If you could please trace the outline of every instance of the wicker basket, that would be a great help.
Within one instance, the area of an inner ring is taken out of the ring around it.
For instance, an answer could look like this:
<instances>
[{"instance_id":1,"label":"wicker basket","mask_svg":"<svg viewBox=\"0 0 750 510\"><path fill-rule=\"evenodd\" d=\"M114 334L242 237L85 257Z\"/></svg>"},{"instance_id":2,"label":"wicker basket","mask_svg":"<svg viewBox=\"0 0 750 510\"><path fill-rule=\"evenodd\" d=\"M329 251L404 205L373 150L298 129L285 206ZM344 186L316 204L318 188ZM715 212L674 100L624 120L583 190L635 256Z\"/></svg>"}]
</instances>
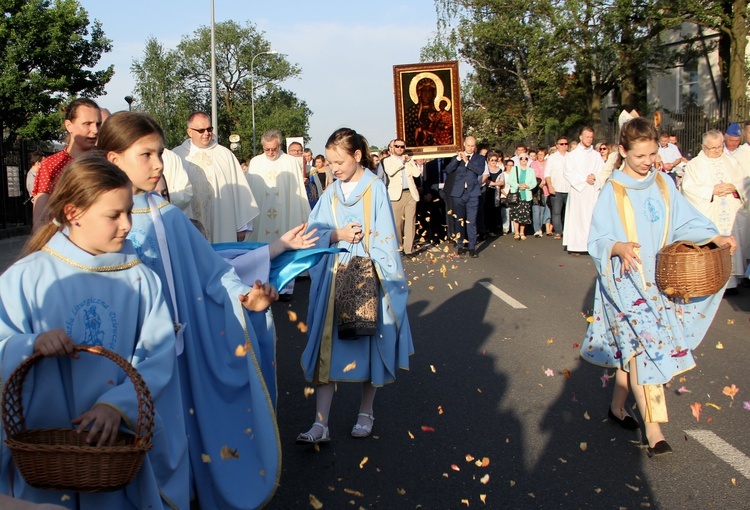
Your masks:
<instances>
[{"instance_id":1,"label":"wicker basket","mask_svg":"<svg viewBox=\"0 0 750 510\"><path fill-rule=\"evenodd\" d=\"M25 430L21 392L24 379L35 363L44 357L40 354L35 354L19 365L7 381L2 398L2 418L6 437L5 441L21 474L28 484L39 489L72 491L77 492L106 492L121 489L132 481L138 473L146 454L151 448L154 418L154 408L149 389L134 367L117 354L100 347L76 345L74 351L96 354L110 359L123 369L135 386L139 409L135 435L118 433L115 445L99 447L85 443L85 434L78 434L72 429L53 429Z\"/></svg>"},{"instance_id":2,"label":"wicker basket","mask_svg":"<svg viewBox=\"0 0 750 510\"><path fill-rule=\"evenodd\" d=\"M719 247L712 242L702 246L688 241L679 241L664 247L658 252L656 260L656 281L658 289L669 297L682 298L687 302L691 298L713 295L722 289L731 275L732 263L730 255L730 247L726 245Z\"/></svg>"}]
</instances>

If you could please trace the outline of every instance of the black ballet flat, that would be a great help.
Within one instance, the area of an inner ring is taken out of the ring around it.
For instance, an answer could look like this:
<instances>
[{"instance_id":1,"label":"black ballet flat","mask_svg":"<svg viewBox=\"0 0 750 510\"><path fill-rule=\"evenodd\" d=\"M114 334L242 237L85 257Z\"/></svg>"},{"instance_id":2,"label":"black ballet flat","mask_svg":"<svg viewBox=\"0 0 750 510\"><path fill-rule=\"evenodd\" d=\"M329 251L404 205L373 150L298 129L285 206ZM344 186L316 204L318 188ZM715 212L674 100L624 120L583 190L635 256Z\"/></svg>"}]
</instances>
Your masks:
<instances>
[{"instance_id":1,"label":"black ballet flat","mask_svg":"<svg viewBox=\"0 0 750 510\"><path fill-rule=\"evenodd\" d=\"M673 451L669 444L665 440L661 440L655 444L653 448L649 447L647 450L649 457L654 456L658 456L666 454L670 454L674 452Z\"/></svg>"},{"instance_id":2,"label":"black ballet flat","mask_svg":"<svg viewBox=\"0 0 750 510\"><path fill-rule=\"evenodd\" d=\"M627 430L634 431L639 429L640 427L637 421L632 416L628 415L623 419L618 418L612 413L611 408L608 411L608 418L623 428Z\"/></svg>"}]
</instances>

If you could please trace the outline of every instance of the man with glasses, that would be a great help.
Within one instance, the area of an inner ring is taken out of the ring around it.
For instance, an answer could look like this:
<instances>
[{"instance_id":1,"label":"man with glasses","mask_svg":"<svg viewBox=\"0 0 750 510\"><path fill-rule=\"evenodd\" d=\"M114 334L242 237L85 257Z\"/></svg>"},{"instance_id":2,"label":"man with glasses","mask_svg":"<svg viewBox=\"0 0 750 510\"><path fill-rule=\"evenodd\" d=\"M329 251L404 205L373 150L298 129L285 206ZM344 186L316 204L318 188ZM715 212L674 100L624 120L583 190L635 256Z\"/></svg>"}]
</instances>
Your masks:
<instances>
[{"instance_id":1,"label":"man with glasses","mask_svg":"<svg viewBox=\"0 0 750 510\"><path fill-rule=\"evenodd\" d=\"M472 136L467 136L464 141L464 150L459 152L457 156L451 160L444 170L448 174L455 174L455 178L450 189L446 190L453 198L453 212L456 217L455 230L458 235L458 254L463 255L468 248L471 258L477 258L476 248L477 236L477 216L480 190L479 179L486 167L486 161L484 156L475 153L476 149L476 139Z\"/></svg>"},{"instance_id":2,"label":"man with glasses","mask_svg":"<svg viewBox=\"0 0 750 510\"><path fill-rule=\"evenodd\" d=\"M212 243L243 241L247 232L252 228L252 220L257 216L259 211L252 192L238 160L230 150L218 144L210 118L205 112L194 112L188 117L187 132L189 139L173 150L183 161L193 188L193 194L191 202L194 219L200 222L204 227L207 239Z\"/></svg>"},{"instance_id":3,"label":"man with glasses","mask_svg":"<svg viewBox=\"0 0 750 510\"><path fill-rule=\"evenodd\" d=\"M562 239L562 234L565 220L564 215L570 189L570 185L564 176L565 161L568 149L568 137L562 136L558 138L555 146L557 150L548 157L544 172L544 176L550 195L551 218L554 231L554 238L559 240Z\"/></svg>"},{"instance_id":4,"label":"man with glasses","mask_svg":"<svg viewBox=\"0 0 750 510\"><path fill-rule=\"evenodd\" d=\"M293 228L307 221L311 210L303 178L303 146L298 142L289 143L288 151L294 155L284 153L280 147L282 136L279 130L266 130L261 137L263 153L251 159L247 175L252 190L257 198L260 213L253 222L253 228L247 240L271 243ZM281 301L290 301L294 282L278 292Z\"/></svg>"},{"instance_id":5,"label":"man with glasses","mask_svg":"<svg viewBox=\"0 0 750 510\"><path fill-rule=\"evenodd\" d=\"M588 239L593 212L601 187L598 178L604 167L604 162L600 154L593 149L594 132L591 127L585 126L581 131L579 137L580 143L565 159L564 175L570 184L569 194L566 209L566 223L563 230L563 243L569 254L578 255L588 252Z\"/></svg>"},{"instance_id":6,"label":"man with glasses","mask_svg":"<svg viewBox=\"0 0 750 510\"><path fill-rule=\"evenodd\" d=\"M702 151L686 165L682 183L682 191L687 200L703 214L715 223L721 235L733 235L739 245L732 256L733 268L725 294L736 294L738 279L745 275L746 257L750 255L750 217L744 205L746 198L743 183L744 175L737 161L724 152L724 135L718 130L710 130L703 135Z\"/></svg>"},{"instance_id":7,"label":"man with glasses","mask_svg":"<svg viewBox=\"0 0 750 510\"><path fill-rule=\"evenodd\" d=\"M405 141L401 139L395 139L392 144L393 148L391 156L382 160L382 167L387 179L387 188L393 211L398 242L404 256L411 259L414 255L413 248L415 235L416 209L419 198L419 194L414 178L421 177L421 171L409 155L405 153L406 147Z\"/></svg>"}]
</instances>

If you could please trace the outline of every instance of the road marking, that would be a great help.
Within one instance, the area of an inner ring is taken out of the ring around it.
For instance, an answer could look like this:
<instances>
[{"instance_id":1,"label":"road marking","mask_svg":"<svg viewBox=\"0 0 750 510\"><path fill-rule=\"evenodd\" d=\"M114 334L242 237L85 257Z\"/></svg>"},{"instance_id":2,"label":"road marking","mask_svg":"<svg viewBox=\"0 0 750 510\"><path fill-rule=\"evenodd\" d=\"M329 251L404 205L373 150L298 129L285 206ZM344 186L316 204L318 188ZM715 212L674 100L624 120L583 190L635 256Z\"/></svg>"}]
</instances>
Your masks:
<instances>
[{"instance_id":1,"label":"road marking","mask_svg":"<svg viewBox=\"0 0 750 510\"><path fill-rule=\"evenodd\" d=\"M498 297L506 303L512 307L516 309L526 309L527 307L515 299L492 284L484 281L480 281L479 283L490 291L494 295Z\"/></svg>"},{"instance_id":2,"label":"road marking","mask_svg":"<svg viewBox=\"0 0 750 510\"><path fill-rule=\"evenodd\" d=\"M750 458L712 432L705 430L687 430L685 432L699 442L722 460L730 465L742 474L745 478L750 479Z\"/></svg>"}]
</instances>

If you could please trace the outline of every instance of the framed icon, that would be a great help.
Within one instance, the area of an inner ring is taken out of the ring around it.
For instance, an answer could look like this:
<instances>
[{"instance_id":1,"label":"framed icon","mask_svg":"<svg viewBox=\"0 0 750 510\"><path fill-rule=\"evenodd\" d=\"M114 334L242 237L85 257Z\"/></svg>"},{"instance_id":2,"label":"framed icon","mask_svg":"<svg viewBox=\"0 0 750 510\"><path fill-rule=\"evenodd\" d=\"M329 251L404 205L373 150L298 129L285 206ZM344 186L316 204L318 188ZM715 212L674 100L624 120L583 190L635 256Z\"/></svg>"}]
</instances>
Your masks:
<instances>
[{"instance_id":1,"label":"framed icon","mask_svg":"<svg viewBox=\"0 0 750 510\"><path fill-rule=\"evenodd\" d=\"M398 65L394 66L394 85L397 129L397 136L405 140L407 148L415 158L437 157L447 155L453 155L463 148L460 85L457 60L444 62Z\"/></svg>"}]
</instances>

